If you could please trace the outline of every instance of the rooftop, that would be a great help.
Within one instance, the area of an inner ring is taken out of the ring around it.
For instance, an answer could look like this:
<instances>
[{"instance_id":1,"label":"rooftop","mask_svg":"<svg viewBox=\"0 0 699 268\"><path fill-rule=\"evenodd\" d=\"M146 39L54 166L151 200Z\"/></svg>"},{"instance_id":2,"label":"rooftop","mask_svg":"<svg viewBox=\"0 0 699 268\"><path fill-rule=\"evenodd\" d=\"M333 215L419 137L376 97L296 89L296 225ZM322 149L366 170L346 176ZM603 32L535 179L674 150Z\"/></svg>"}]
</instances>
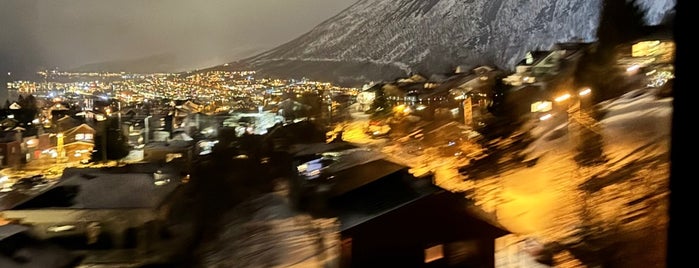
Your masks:
<instances>
[{"instance_id":1,"label":"rooftop","mask_svg":"<svg viewBox=\"0 0 699 268\"><path fill-rule=\"evenodd\" d=\"M82 172L70 172L51 188L35 197L17 205L15 209L49 208L53 207L83 209L112 209L135 208L156 208L181 184L176 180L165 181L156 185L153 174L145 173L110 173L93 169L86 169Z\"/></svg>"}]
</instances>

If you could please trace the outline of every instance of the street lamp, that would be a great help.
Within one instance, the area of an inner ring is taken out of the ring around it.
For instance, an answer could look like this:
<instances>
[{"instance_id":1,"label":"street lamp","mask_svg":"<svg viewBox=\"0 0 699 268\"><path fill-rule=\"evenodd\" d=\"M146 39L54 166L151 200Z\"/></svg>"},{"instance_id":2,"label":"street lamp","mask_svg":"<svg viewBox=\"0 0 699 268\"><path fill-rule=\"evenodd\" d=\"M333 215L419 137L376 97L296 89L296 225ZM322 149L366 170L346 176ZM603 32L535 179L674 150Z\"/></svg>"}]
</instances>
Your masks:
<instances>
[{"instance_id":1,"label":"street lamp","mask_svg":"<svg viewBox=\"0 0 699 268\"><path fill-rule=\"evenodd\" d=\"M566 93L554 98L555 102L560 103L567 103L568 124L570 133L580 133L574 129L573 120L579 125L593 131L593 124L588 120L584 120L588 117L582 118L585 116L581 113L583 108L582 103L583 99L587 99L592 92L592 91L589 87L585 87L578 90L577 94L573 95ZM574 102L567 102L572 98Z\"/></svg>"},{"instance_id":2,"label":"street lamp","mask_svg":"<svg viewBox=\"0 0 699 268\"><path fill-rule=\"evenodd\" d=\"M56 135L57 139L57 162L60 163L63 159L65 155L64 148L64 135L63 133L59 133Z\"/></svg>"},{"instance_id":3,"label":"street lamp","mask_svg":"<svg viewBox=\"0 0 699 268\"><path fill-rule=\"evenodd\" d=\"M574 103L568 103L567 108L569 112L579 112L581 108L581 103L583 98L587 98L592 92L592 91L589 87L585 87L578 90L577 95L573 95L569 93L565 93L554 98L555 103L566 103L570 98L574 99Z\"/></svg>"}]
</instances>

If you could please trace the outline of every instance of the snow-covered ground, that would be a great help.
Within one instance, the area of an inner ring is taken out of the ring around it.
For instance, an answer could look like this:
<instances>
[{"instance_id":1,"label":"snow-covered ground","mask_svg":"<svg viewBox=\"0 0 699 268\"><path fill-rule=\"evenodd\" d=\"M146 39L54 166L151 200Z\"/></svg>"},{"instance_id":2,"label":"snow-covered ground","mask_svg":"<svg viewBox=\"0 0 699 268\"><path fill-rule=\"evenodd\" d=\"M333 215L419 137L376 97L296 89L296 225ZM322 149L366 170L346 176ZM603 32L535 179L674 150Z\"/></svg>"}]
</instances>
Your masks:
<instances>
[{"instance_id":1,"label":"snow-covered ground","mask_svg":"<svg viewBox=\"0 0 699 268\"><path fill-rule=\"evenodd\" d=\"M572 120L571 125L566 122L544 121L527 124L523 130L533 139L526 148L505 154L511 157L518 154L522 159L533 160L533 164L512 165L500 169L494 174L474 171L485 168L474 166L470 173L469 159L484 157L483 143L465 142L458 143L460 154L444 154L444 150L417 146L403 139L375 139L366 134L364 130L368 123L367 119L353 121L344 125L343 140L376 149L386 154L389 159L409 166L415 175L434 174L435 183L448 190L463 193L483 209L489 212L520 240L537 241L539 247L553 250L552 254L558 256L572 252L589 263L600 260L603 251L619 258L630 252L642 255L634 258L650 267L662 267L665 259L665 235L668 218L669 170L669 154L671 134L672 97L658 97L656 88L645 88L632 91L616 99L597 104L594 109L599 115L595 121L591 116L583 114L586 120ZM495 148L506 148L514 141L506 139L492 142ZM640 241L651 244L640 249L629 246ZM498 267L514 267L521 264L502 264ZM500 158L494 165L510 161ZM637 232L646 233L646 237L636 237ZM586 157L597 161L581 161Z\"/></svg>"}]
</instances>

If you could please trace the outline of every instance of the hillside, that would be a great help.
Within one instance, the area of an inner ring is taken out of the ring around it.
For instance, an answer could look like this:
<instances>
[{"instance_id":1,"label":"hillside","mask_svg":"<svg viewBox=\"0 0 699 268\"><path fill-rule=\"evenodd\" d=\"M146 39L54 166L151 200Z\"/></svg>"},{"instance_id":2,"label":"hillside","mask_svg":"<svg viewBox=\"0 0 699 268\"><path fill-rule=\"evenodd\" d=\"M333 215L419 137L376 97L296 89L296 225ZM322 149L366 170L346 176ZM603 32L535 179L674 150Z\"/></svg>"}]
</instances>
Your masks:
<instances>
[{"instance_id":1,"label":"hillside","mask_svg":"<svg viewBox=\"0 0 699 268\"><path fill-rule=\"evenodd\" d=\"M360 0L342 12L320 24L305 34L278 47L242 61L251 68L269 76L298 77L303 76L313 79L353 85L380 80L389 80L415 72L427 75L452 71L456 66L473 67L486 64L509 70L527 51L547 49L557 42L577 41L594 42L602 0L561 0L539 1L492 0ZM674 0L651 1L643 0L640 4L646 12L646 18L649 25L657 24L676 5Z\"/></svg>"}]
</instances>

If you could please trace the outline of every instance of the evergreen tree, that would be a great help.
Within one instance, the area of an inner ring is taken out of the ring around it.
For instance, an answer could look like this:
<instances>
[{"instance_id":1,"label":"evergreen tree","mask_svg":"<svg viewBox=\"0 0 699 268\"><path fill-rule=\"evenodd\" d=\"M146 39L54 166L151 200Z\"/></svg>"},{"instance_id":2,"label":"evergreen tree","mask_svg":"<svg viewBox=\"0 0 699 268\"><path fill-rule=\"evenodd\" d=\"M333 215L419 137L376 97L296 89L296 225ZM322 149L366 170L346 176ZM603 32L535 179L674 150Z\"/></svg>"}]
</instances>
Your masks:
<instances>
[{"instance_id":1,"label":"evergreen tree","mask_svg":"<svg viewBox=\"0 0 699 268\"><path fill-rule=\"evenodd\" d=\"M119 160L127 156L130 150L127 138L119 129L119 122L117 118L111 117L101 123L95 135L94 148L91 157L91 161L96 162L108 160Z\"/></svg>"},{"instance_id":2,"label":"evergreen tree","mask_svg":"<svg viewBox=\"0 0 699 268\"><path fill-rule=\"evenodd\" d=\"M26 109L38 112L38 107L36 98L31 94L26 97L25 99L25 103L22 107L25 109Z\"/></svg>"},{"instance_id":3,"label":"evergreen tree","mask_svg":"<svg viewBox=\"0 0 699 268\"><path fill-rule=\"evenodd\" d=\"M383 88L378 88L375 92L375 97L370 110L366 111L372 114L372 118L379 118L389 114L391 110L388 103L385 92L384 92Z\"/></svg>"},{"instance_id":4,"label":"evergreen tree","mask_svg":"<svg viewBox=\"0 0 699 268\"><path fill-rule=\"evenodd\" d=\"M15 101L19 104L18 105L22 106L23 109L25 104L25 99L23 95L20 94L17 100Z\"/></svg>"},{"instance_id":5,"label":"evergreen tree","mask_svg":"<svg viewBox=\"0 0 699 268\"><path fill-rule=\"evenodd\" d=\"M604 0L597 33L597 42L595 47L582 56L574 74L576 87L592 87L595 92L593 96L597 103L620 95L625 92L624 81L624 70L618 67L616 63L620 45L627 44L645 34L645 25L644 14L635 0L628 1L624 0Z\"/></svg>"}]
</instances>

